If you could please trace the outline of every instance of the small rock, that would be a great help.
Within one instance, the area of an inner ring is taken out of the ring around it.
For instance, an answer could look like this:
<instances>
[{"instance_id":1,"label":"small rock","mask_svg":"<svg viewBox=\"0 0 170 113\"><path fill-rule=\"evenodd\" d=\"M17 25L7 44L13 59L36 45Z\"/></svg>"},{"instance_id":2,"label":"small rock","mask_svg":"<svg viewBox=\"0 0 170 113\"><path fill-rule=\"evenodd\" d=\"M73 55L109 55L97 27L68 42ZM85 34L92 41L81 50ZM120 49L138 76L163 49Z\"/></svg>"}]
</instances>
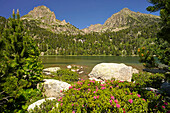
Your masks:
<instances>
[{"instance_id":1,"label":"small rock","mask_svg":"<svg viewBox=\"0 0 170 113\"><path fill-rule=\"evenodd\" d=\"M73 67L70 65L68 65L67 68L70 69Z\"/></svg>"},{"instance_id":2,"label":"small rock","mask_svg":"<svg viewBox=\"0 0 170 113\"><path fill-rule=\"evenodd\" d=\"M76 72L76 70L72 69L71 70L71 71Z\"/></svg>"},{"instance_id":3,"label":"small rock","mask_svg":"<svg viewBox=\"0 0 170 113\"><path fill-rule=\"evenodd\" d=\"M80 71L79 74L85 73L84 72L84 71Z\"/></svg>"},{"instance_id":4,"label":"small rock","mask_svg":"<svg viewBox=\"0 0 170 113\"><path fill-rule=\"evenodd\" d=\"M49 67L51 68L47 68L43 69L43 73L48 72L56 72L62 68L59 67Z\"/></svg>"}]
</instances>

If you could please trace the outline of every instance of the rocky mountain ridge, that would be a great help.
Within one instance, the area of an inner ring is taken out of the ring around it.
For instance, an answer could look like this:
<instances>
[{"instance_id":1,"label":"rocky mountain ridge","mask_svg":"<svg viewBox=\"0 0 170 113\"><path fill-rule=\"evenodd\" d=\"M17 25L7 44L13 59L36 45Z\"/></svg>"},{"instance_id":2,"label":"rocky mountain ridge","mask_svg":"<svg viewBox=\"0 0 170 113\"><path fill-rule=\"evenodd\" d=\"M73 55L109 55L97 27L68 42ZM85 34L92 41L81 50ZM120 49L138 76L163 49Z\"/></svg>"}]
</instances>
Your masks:
<instances>
[{"instance_id":1,"label":"rocky mountain ridge","mask_svg":"<svg viewBox=\"0 0 170 113\"><path fill-rule=\"evenodd\" d=\"M85 34L93 32L101 32L112 31L116 32L136 25L140 26L141 25L151 25L160 21L160 17L158 16L153 15L149 14L145 14L138 12L134 12L127 8L125 8L118 12L114 14L109 18L107 19L103 25L102 24L98 24L92 25L87 28L81 30L77 28L68 22L67 22L64 20L58 20L53 12L47 7L43 5L41 6L36 7L27 14L21 17L21 18L24 22L24 24L34 31L39 30L41 33L43 28L45 30L48 32L51 32L57 34L63 33L66 34L70 35Z\"/></svg>"},{"instance_id":2,"label":"rocky mountain ridge","mask_svg":"<svg viewBox=\"0 0 170 113\"><path fill-rule=\"evenodd\" d=\"M87 28L81 30L85 32L85 33L96 32L104 32L108 30L113 31L118 31L124 29L129 28L129 26L137 25L142 24L149 24L154 22L158 22L160 19L160 17L158 16L153 15L149 14L145 14L138 12L134 12L127 8L122 9L120 12L119 12L112 15L111 17L107 19L103 25L99 24L92 25Z\"/></svg>"},{"instance_id":3,"label":"rocky mountain ridge","mask_svg":"<svg viewBox=\"0 0 170 113\"><path fill-rule=\"evenodd\" d=\"M28 20L28 22L32 20L33 22L34 20L36 24L40 27L48 30L58 34L59 33L77 34L81 32L79 29L69 23L68 21L68 24L65 20L61 21L57 19L56 18L55 14L50 9L43 5L41 6L35 7L35 8L28 13L28 14L21 17L22 20Z\"/></svg>"}]
</instances>

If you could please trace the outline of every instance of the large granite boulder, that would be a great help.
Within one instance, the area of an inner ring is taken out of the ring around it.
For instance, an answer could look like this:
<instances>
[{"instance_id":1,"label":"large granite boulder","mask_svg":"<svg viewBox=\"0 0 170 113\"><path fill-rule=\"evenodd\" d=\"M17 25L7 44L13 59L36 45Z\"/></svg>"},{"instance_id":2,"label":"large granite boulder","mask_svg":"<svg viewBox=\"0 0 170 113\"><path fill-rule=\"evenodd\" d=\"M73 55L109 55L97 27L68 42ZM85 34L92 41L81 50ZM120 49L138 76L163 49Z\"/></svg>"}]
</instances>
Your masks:
<instances>
[{"instance_id":1,"label":"large granite boulder","mask_svg":"<svg viewBox=\"0 0 170 113\"><path fill-rule=\"evenodd\" d=\"M30 105L28 107L27 111L30 112L30 110L35 108L37 105L39 107L41 104L47 100L53 100L57 98L52 97L50 98L42 99L37 101Z\"/></svg>"},{"instance_id":2,"label":"large granite boulder","mask_svg":"<svg viewBox=\"0 0 170 113\"><path fill-rule=\"evenodd\" d=\"M134 71L134 69L130 66L125 65L125 64L109 63L101 63L99 64L98 64L93 68L91 72L88 76L91 78L95 78L103 80L112 80L110 79L115 78L117 80L126 81L131 82L132 75ZM138 71L135 70L136 74Z\"/></svg>"},{"instance_id":3,"label":"large granite boulder","mask_svg":"<svg viewBox=\"0 0 170 113\"><path fill-rule=\"evenodd\" d=\"M65 90L65 91L68 90L71 85L65 82L57 80L51 79L44 79L44 81L46 82L42 83L42 87L43 87L45 91L44 94L48 97L56 97L57 98L63 96L63 95L62 91Z\"/></svg>"}]
</instances>

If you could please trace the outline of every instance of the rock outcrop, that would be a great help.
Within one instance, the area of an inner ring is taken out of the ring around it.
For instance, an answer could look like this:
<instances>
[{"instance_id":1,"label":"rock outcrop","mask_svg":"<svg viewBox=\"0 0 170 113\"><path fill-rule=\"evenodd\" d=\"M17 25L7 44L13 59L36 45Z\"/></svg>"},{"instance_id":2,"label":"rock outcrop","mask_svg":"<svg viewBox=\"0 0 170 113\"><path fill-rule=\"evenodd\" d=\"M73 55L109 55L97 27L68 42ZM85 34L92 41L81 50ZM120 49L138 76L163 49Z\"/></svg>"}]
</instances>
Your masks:
<instances>
[{"instance_id":1,"label":"rock outcrop","mask_svg":"<svg viewBox=\"0 0 170 113\"><path fill-rule=\"evenodd\" d=\"M166 82L162 84L161 87L164 92L169 96L170 96L170 83L169 83Z\"/></svg>"},{"instance_id":2,"label":"rock outcrop","mask_svg":"<svg viewBox=\"0 0 170 113\"><path fill-rule=\"evenodd\" d=\"M51 68L47 68L43 69L43 73L46 75L51 75L51 72L56 72L62 68L59 67L49 67Z\"/></svg>"},{"instance_id":3,"label":"rock outcrop","mask_svg":"<svg viewBox=\"0 0 170 113\"><path fill-rule=\"evenodd\" d=\"M131 82L131 80L133 72L133 68L130 66L126 66L125 64L109 63L100 63L102 64L97 64L92 70L90 74L88 75L90 78L94 78L104 80L112 80L110 79L115 78L115 80L118 80Z\"/></svg>"},{"instance_id":4,"label":"rock outcrop","mask_svg":"<svg viewBox=\"0 0 170 113\"><path fill-rule=\"evenodd\" d=\"M27 111L30 112L30 110L35 108L37 105L39 107L41 104L47 100L53 100L57 98L52 97L50 98L42 99L37 101L30 105L28 107Z\"/></svg>"},{"instance_id":5,"label":"rock outcrop","mask_svg":"<svg viewBox=\"0 0 170 113\"><path fill-rule=\"evenodd\" d=\"M66 32L68 34L77 34L83 32L81 31L77 28L69 23L65 23L67 22L65 20L61 21L57 19L56 18L55 14L47 7L43 5L42 6L34 7L35 8L28 13L28 14L21 17L22 20L27 20L28 22L28 24L31 24L27 26L32 26L32 23L33 25L34 23L36 27L37 26L41 28L45 29L54 33L61 33Z\"/></svg>"},{"instance_id":6,"label":"rock outcrop","mask_svg":"<svg viewBox=\"0 0 170 113\"><path fill-rule=\"evenodd\" d=\"M63 96L63 95L62 91L65 90L65 91L68 90L71 85L65 82L59 81L60 80L49 79L45 79L43 80L46 82L42 83L42 87L43 87L45 91L44 94L48 97L53 97L57 98Z\"/></svg>"}]
</instances>

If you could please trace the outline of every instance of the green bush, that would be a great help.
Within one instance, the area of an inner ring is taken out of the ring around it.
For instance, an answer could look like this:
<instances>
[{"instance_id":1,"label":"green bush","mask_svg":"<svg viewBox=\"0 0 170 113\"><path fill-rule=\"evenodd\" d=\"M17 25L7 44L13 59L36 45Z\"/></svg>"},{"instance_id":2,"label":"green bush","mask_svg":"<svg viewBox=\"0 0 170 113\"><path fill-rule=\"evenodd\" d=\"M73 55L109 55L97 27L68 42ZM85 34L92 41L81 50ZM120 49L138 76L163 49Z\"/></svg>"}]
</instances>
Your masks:
<instances>
[{"instance_id":1,"label":"green bush","mask_svg":"<svg viewBox=\"0 0 170 113\"><path fill-rule=\"evenodd\" d=\"M93 80L90 81L88 80L77 81L76 85L70 86L68 91L64 91L64 96L57 100L58 102L58 107L54 106L55 108L51 109L48 111L40 111L43 112L47 112L54 113L58 112L69 113L76 113L74 112L81 113L79 112L86 113L101 113L108 112L106 113L117 112L123 113L126 112L131 113L158 112L166 112L168 108L168 104L169 104L164 98L164 97L160 95L156 95L154 92L150 91L145 91L141 89L140 90L140 85L133 83L118 81L110 80L112 81L105 81L105 84L101 84L101 82L97 82ZM46 108L47 104L43 104L42 106Z\"/></svg>"},{"instance_id":2,"label":"green bush","mask_svg":"<svg viewBox=\"0 0 170 113\"><path fill-rule=\"evenodd\" d=\"M51 73L53 74L55 79L61 80L67 82L71 83L70 82L78 81L78 74L77 73L66 69L61 69L63 70L59 70L55 73Z\"/></svg>"},{"instance_id":3,"label":"green bush","mask_svg":"<svg viewBox=\"0 0 170 113\"><path fill-rule=\"evenodd\" d=\"M146 72L141 72L138 74L133 74L132 79L132 81L135 81L135 83L140 84L141 87L147 87L160 88L161 84L162 84L162 80L166 78L165 77L163 74L155 73L157 74L154 74Z\"/></svg>"},{"instance_id":4,"label":"green bush","mask_svg":"<svg viewBox=\"0 0 170 113\"><path fill-rule=\"evenodd\" d=\"M39 60L39 56L40 52L39 52L38 48L34 42L32 37L29 34L29 32L26 28L25 30L22 21L20 20L19 11L17 11L17 16L13 11L13 18L9 18L5 25L5 27L0 38L0 76L1 74L0 81L0 112L16 112L21 109L22 109L22 106L26 103L28 98L25 96L29 96L27 95L23 95L26 89L35 88L37 83L41 81L42 81L42 72L43 66Z\"/></svg>"}]
</instances>

